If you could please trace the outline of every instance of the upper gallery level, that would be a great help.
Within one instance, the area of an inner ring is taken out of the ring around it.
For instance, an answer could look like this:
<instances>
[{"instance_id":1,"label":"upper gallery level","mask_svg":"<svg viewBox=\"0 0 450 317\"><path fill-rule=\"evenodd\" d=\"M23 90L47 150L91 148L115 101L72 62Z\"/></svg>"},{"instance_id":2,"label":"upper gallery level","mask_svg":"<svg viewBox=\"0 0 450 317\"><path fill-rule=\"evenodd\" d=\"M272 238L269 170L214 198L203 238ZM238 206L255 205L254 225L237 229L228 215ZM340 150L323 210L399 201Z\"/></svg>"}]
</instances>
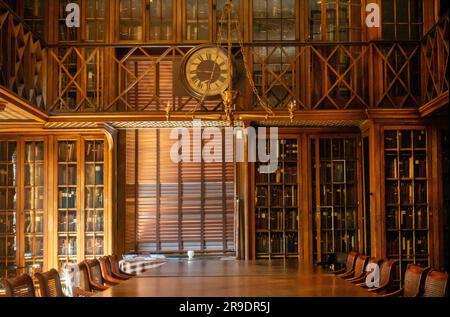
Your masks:
<instances>
[{"instance_id":1,"label":"upper gallery level","mask_svg":"<svg viewBox=\"0 0 450 317\"><path fill-rule=\"evenodd\" d=\"M203 99L189 91L181 78L186 73L183 62L196 45L215 43L226 44L229 32L233 43L232 53L237 71L234 86L239 93L235 111L245 113L252 112L267 115L264 104L275 112L281 111L286 120L300 112L322 110L417 109L448 93L447 61L448 55L448 5L446 1L398 0L233 0L233 11L229 17L224 14L225 0L76 0L69 1L48 0L0 1L0 99L19 100L40 111L34 114L41 118L55 114L92 113L153 113L151 120L169 120L184 119L183 114L195 111L202 113L223 111L221 99ZM381 27L369 28L366 24L366 4L376 2L381 8ZM80 28L69 28L66 24L66 5L77 2L80 9Z\"/></svg>"},{"instance_id":2,"label":"upper gallery level","mask_svg":"<svg viewBox=\"0 0 450 317\"><path fill-rule=\"evenodd\" d=\"M4 1L46 44L91 43L137 44L148 43L198 43L216 42L227 37L226 31L219 32L221 24L227 23L222 11L227 0L51 0L20 0L16 1ZM234 0L233 23L237 24L243 41L247 43L290 41L361 42L369 40L420 40L438 20L439 16L447 9L445 1L401 0L238 0ZM382 26L374 30L368 29L365 22L366 12L366 5L370 3L378 3L381 9ZM68 3L78 3L80 10L80 28L66 28L66 8ZM239 36L233 31L233 39L237 42Z\"/></svg>"}]
</instances>

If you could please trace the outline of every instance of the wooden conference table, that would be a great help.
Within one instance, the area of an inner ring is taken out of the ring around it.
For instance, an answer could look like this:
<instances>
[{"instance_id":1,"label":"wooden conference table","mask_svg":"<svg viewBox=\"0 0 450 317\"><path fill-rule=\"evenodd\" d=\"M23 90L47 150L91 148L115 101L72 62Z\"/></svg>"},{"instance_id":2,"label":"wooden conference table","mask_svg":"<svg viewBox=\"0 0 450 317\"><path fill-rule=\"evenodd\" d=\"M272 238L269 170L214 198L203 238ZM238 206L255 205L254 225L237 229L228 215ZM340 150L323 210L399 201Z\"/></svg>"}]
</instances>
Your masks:
<instances>
[{"instance_id":1,"label":"wooden conference table","mask_svg":"<svg viewBox=\"0 0 450 317\"><path fill-rule=\"evenodd\" d=\"M169 262L159 267L151 269L131 279L98 294L97 297L366 297L377 296L340 278L324 273L321 268L295 260L247 261L202 259L196 259L191 261L186 260L174 262Z\"/></svg>"}]
</instances>

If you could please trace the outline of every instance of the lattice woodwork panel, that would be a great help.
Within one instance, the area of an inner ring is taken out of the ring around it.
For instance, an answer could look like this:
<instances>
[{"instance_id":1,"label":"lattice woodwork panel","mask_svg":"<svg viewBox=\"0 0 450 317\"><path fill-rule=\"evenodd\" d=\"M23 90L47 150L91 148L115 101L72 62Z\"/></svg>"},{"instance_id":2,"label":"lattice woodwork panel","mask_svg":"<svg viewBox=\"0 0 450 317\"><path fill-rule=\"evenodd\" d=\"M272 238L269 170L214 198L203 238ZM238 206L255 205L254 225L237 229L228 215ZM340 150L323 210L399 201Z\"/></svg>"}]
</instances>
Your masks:
<instances>
[{"instance_id":1,"label":"lattice woodwork panel","mask_svg":"<svg viewBox=\"0 0 450 317\"><path fill-rule=\"evenodd\" d=\"M8 11L0 12L0 84L38 108L45 109L44 86L44 81L46 53L39 40L35 39L30 31L25 30L23 24L17 21Z\"/></svg>"},{"instance_id":2,"label":"lattice woodwork panel","mask_svg":"<svg viewBox=\"0 0 450 317\"><path fill-rule=\"evenodd\" d=\"M95 112L102 111L105 103L105 91L104 86L105 82L104 73L104 63L105 53L103 48L82 48L70 47L68 48L51 49L50 54L51 62L55 66L58 80L58 84L56 88L57 96L49 105L47 110L51 112Z\"/></svg>"},{"instance_id":3,"label":"lattice woodwork panel","mask_svg":"<svg viewBox=\"0 0 450 317\"><path fill-rule=\"evenodd\" d=\"M250 50L253 57L253 66L254 82L263 100L273 108L284 109L292 100L296 100L297 104L302 108L306 108L306 101L300 97L297 84L298 82L297 77L299 70L299 62L305 55L305 47L294 47L277 46L273 47L255 47ZM257 99L255 97L255 109L260 107Z\"/></svg>"},{"instance_id":4,"label":"lattice woodwork panel","mask_svg":"<svg viewBox=\"0 0 450 317\"><path fill-rule=\"evenodd\" d=\"M392 44L372 44L371 47L374 60L373 64L375 81L374 82L379 84L378 89L374 89L374 107L379 108L413 108L421 105L420 86L420 46L416 44L405 44L396 43Z\"/></svg>"},{"instance_id":5,"label":"lattice woodwork panel","mask_svg":"<svg viewBox=\"0 0 450 317\"><path fill-rule=\"evenodd\" d=\"M309 73L311 77L311 108L316 109L347 109L368 108L369 104L368 81L369 81L366 62L369 56L369 48L365 45L337 45L333 46L311 46L311 70Z\"/></svg>"},{"instance_id":6,"label":"lattice woodwork panel","mask_svg":"<svg viewBox=\"0 0 450 317\"><path fill-rule=\"evenodd\" d=\"M449 71L449 65L448 61L449 55L449 18L447 14L432 30L431 29L423 41L422 46L423 81L422 89L423 101L426 103L439 96L449 90L449 81L448 77Z\"/></svg>"}]
</instances>

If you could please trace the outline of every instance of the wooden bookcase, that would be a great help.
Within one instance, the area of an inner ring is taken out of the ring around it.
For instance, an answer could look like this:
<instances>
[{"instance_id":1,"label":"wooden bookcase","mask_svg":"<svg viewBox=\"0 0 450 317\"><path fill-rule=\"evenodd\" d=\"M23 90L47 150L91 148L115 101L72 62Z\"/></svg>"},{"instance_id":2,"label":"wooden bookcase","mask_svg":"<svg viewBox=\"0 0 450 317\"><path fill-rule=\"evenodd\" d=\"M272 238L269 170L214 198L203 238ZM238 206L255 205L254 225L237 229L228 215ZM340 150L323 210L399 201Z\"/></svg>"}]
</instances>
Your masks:
<instances>
[{"instance_id":1,"label":"wooden bookcase","mask_svg":"<svg viewBox=\"0 0 450 317\"><path fill-rule=\"evenodd\" d=\"M388 258L398 259L400 263L399 267L403 275L408 264L415 263L425 267L429 265L429 222L428 199L428 189L427 135L425 129L384 129L384 168L386 239L386 254ZM401 282L402 278L398 271L397 280Z\"/></svg>"},{"instance_id":2,"label":"wooden bookcase","mask_svg":"<svg viewBox=\"0 0 450 317\"><path fill-rule=\"evenodd\" d=\"M311 139L311 163L312 185L313 227L313 233L315 237L313 251L315 261L326 261L328 256L340 252L346 253L358 249L358 208L358 174L357 163L358 137L349 136L343 137L330 137L324 136Z\"/></svg>"},{"instance_id":3,"label":"wooden bookcase","mask_svg":"<svg viewBox=\"0 0 450 317\"><path fill-rule=\"evenodd\" d=\"M62 267L65 263L75 263L87 258L94 258L104 255L105 245L105 152L105 140L101 138L83 137L59 138L55 145L58 157L57 166L57 223L58 247L57 245L58 266Z\"/></svg>"},{"instance_id":4,"label":"wooden bookcase","mask_svg":"<svg viewBox=\"0 0 450 317\"><path fill-rule=\"evenodd\" d=\"M111 194L111 183L109 179L111 162L111 156L108 150L107 139L103 134L81 135L65 134L53 135L2 136L0 140L0 276L3 277L53 268L60 268L66 263L76 263L88 258L96 258L112 251L111 231L111 204L108 200Z\"/></svg>"},{"instance_id":5,"label":"wooden bookcase","mask_svg":"<svg viewBox=\"0 0 450 317\"><path fill-rule=\"evenodd\" d=\"M16 275L16 256L15 251L16 247L17 201L16 197L17 189L17 183L15 177L17 166L17 142L14 140L0 140L0 277L11 277Z\"/></svg>"},{"instance_id":6,"label":"wooden bookcase","mask_svg":"<svg viewBox=\"0 0 450 317\"><path fill-rule=\"evenodd\" d=\"M278 142L279 150L279 158L278 167L275 173L270 174L260 173L260 166L267 163L255 163L255 235L256 258L298 258L299 254L299 164L298 156L299 154L299 139L294 137L280 137Z\"/></svg>"}]
</instances>

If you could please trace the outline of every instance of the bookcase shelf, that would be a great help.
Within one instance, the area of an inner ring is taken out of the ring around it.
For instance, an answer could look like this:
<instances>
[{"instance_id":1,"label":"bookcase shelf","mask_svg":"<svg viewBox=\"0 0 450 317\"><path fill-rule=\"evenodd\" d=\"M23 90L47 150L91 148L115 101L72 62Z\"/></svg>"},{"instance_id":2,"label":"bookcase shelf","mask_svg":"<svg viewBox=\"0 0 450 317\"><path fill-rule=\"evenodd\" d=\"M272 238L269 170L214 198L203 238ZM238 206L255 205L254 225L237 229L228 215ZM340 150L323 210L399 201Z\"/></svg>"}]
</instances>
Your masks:
<instances>
[{"instance_id":1,"label":"bookcase shelf","mask_svg":"<svg viewBox=\"0 0 450 317\"><path fill-rule=\"evenodd\" d=\"M298 257L299 247L298 188L298 171L297 162L292 158L298 156L298 140L294 138L281 138L278 140L279 152L279 157L277 170L271 174L260 173L260 169L261 163L255 163L255 211L256 253L256 258L279 258Z\"/></svg>"},{"instance_id":2,"label":"bookcase shelf","mask_svg":"<svg viewBox=\"0 0 450 317\"><path fill-rule=\"evenodd\" d=\"M404 272L408 264L415 263L427 266L429 262L429 245L428 241L429 225L427 179L427 155L426 150L427 140L426 131L422 129L402 130L384 130L384 160L386 239L386 253L389 258L398 259L400 263L396 279L399 284L402 279L401 272Z\"/></svg>"}]
</instances>

